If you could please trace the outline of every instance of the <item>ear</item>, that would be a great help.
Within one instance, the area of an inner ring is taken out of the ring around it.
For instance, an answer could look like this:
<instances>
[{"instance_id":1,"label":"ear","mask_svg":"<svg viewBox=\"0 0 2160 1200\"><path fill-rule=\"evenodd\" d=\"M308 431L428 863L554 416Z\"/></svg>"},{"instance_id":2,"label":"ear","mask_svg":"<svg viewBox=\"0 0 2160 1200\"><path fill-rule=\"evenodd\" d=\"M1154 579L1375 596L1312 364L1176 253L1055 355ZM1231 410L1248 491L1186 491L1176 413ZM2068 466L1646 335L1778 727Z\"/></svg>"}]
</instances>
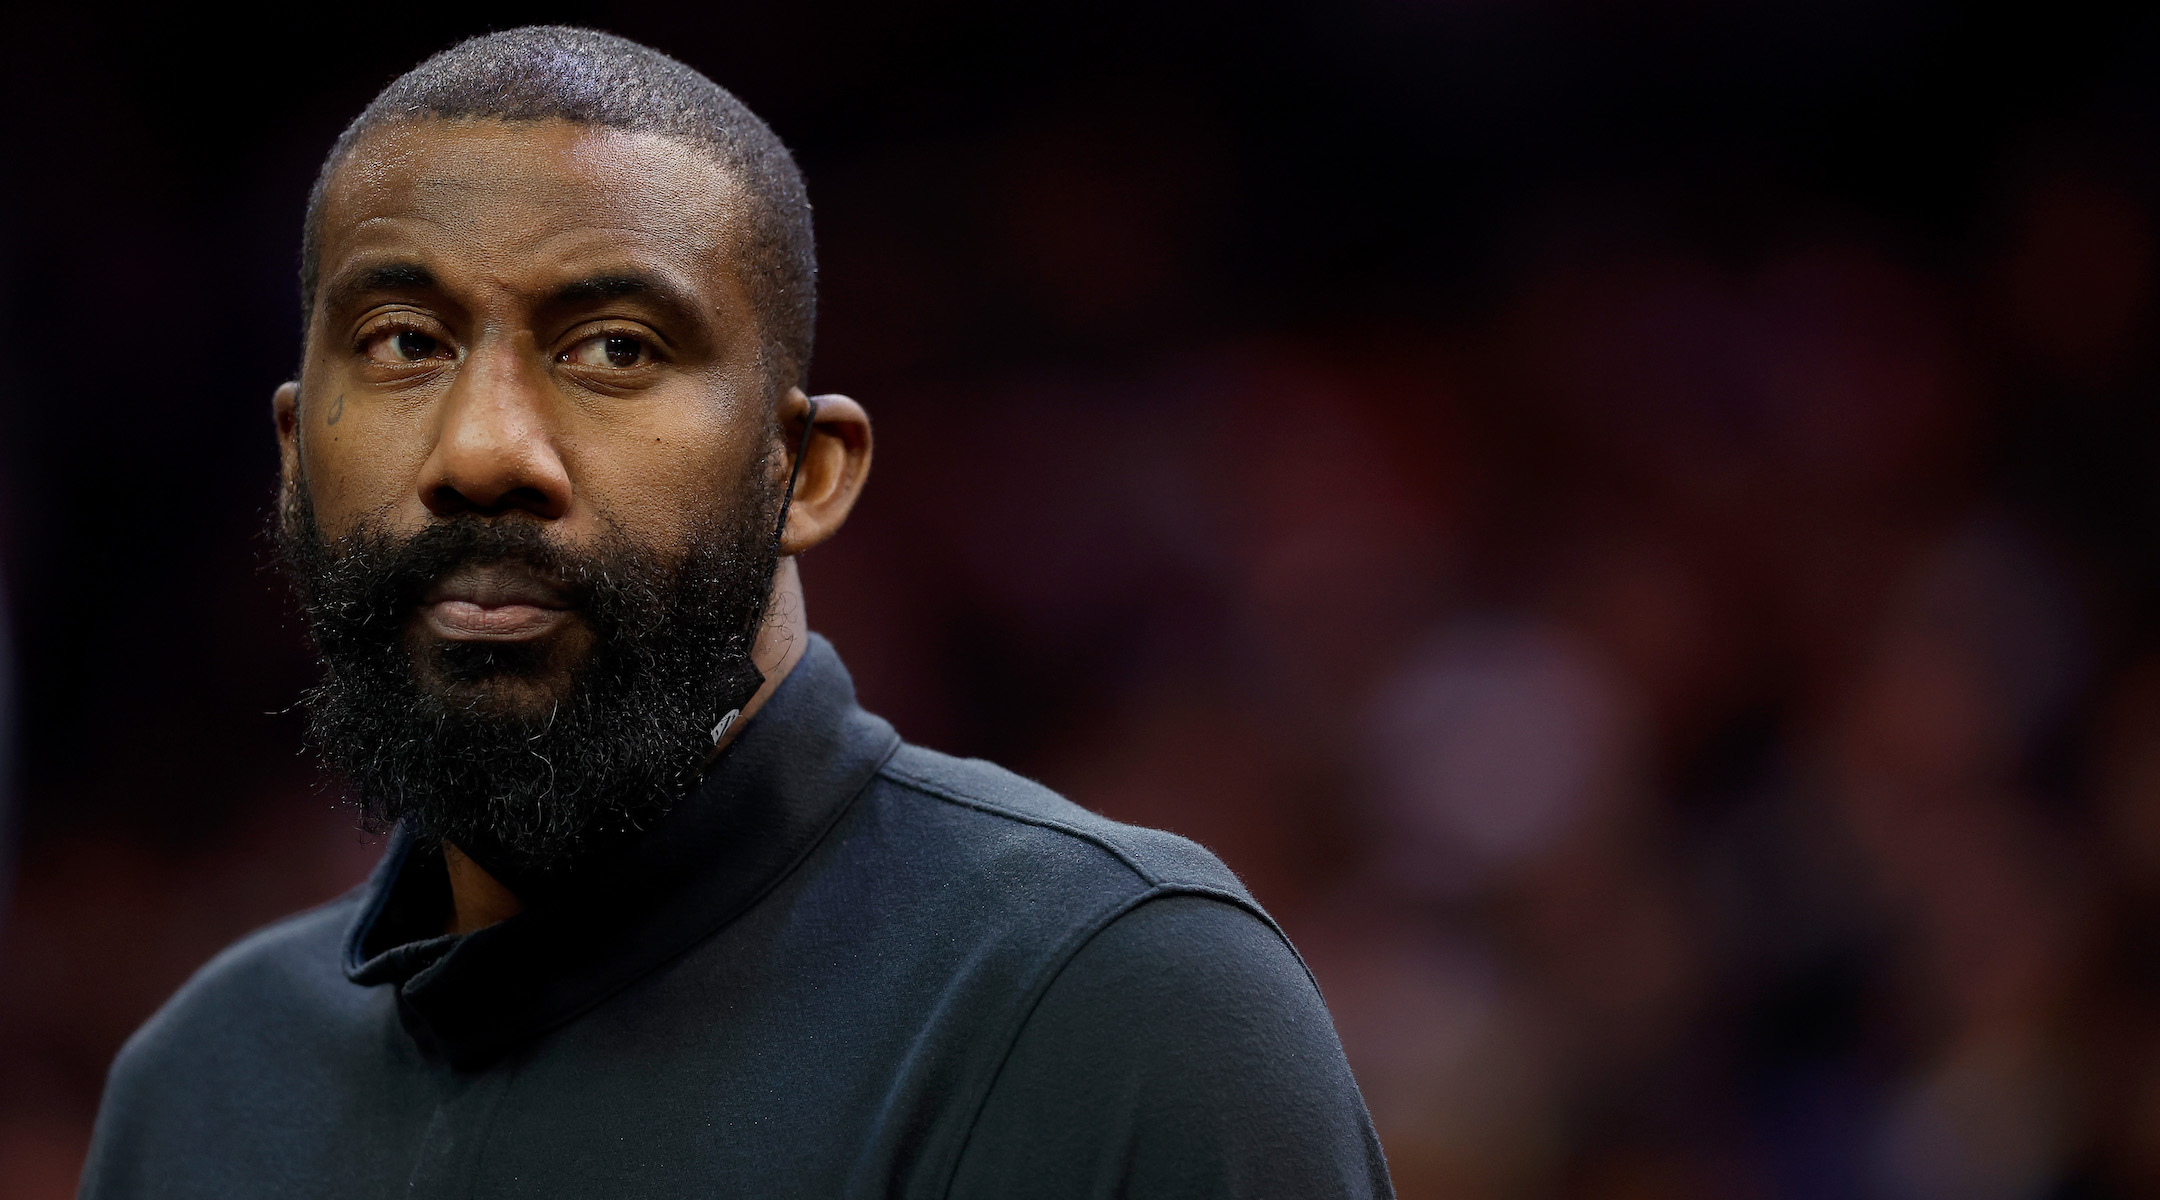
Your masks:
<instances>
[{"instance_id":1,"label":"ear","mask_svg":"<svg viewBox=\"0 0 2160 1200\"><path fill-rule=\"evenodd\" d=\"M299 383L289 380L274 391L272 402L273 418L279 450L281 494L289 494L299 475Z\"/></svg>"},{"instance_id":2,"label":"ear","mask_svg":"<svg viewBox=\"0 0 2160 1200\"><path fill-rule=\"evenodd\" d=\"M781 545L782 555L796 555L823 542L840 529L862 490L870 468L873 442L869 417L860 404L845 395L831 394L817 396L813 424L800 468ZM790 450L803 442L804 421L811 415L811 399L795 387L781 400L781 415Z\"/></svg>"}]
</instances>

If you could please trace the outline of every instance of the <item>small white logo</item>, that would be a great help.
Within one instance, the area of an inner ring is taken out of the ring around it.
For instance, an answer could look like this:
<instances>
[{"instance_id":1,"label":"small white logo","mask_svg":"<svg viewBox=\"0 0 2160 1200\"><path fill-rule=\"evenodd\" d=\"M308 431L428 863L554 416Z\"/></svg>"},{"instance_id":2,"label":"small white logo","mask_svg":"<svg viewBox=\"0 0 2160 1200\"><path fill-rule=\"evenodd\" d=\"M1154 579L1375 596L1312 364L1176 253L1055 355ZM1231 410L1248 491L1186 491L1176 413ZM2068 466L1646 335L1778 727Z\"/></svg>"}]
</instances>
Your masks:
<instances>
[{"instance_id":1,"label":"small white logo","mask_svg":"<svg viewBox=\"0 0 2160 1200\"><path fill-rule=\"evenodd\" d=\"M722 739L740 715L740 709L732 709L724 715L712 729L711 737L716 744Z\"/></svg>"}]
</instances>

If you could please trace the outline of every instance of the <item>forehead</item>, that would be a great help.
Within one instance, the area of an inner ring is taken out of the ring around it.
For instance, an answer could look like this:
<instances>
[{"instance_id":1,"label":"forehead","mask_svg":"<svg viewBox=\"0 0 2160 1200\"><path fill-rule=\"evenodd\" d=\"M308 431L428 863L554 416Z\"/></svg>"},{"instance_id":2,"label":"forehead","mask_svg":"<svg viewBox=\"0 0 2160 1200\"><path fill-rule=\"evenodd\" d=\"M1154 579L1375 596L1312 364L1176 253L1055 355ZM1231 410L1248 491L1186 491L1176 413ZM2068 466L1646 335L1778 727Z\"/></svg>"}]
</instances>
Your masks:
<instances>
[{"instance_id":1,"label":"forehead","mask_svg":"<svg viewBox=\"0 0 2160 1200\"><path fill-rule=\"evenodd\" d=\"M651 259L729 284L732 252L745 230L743 189L729 171L698 147L666 135L628 132L557 121L515 122L481 119L398 122L366 134L331 176L321 210L319 271L327 280L344 262L379 251L414 252L503 276L571 265L563 259L614 255Z\"/></svg>"}]
</instances>

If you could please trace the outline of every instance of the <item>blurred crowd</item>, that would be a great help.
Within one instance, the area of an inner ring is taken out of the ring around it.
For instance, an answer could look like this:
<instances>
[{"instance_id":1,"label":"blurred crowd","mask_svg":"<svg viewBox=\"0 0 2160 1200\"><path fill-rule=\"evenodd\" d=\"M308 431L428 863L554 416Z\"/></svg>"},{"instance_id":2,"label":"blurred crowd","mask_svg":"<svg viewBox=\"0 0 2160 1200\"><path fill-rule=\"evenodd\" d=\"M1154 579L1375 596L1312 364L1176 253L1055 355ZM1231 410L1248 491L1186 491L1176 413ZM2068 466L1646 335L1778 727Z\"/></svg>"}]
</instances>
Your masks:
<instances>
[{"instance_id":1,"label":"blurred crowd","mask_svg":"<svg viewBox=\"0 0 2160 1200\"><path fill-rule=\"evenodd\" d=\"M1930 225L1818 188L1693 167L1523 185L1473 236L1490 247L1439 300L1404 298L1388 240L1354 236L1356 204L1265 270L1275 161L1208 107L1157 88L1090 85L1011 120L923 138L887 132L804 154L820 215L826 298L815 384L861 398L879 424L875 478L848 530L804 562L811 624L836 642L869 706L930 747L994 758L1112 816L1192 835L1224 857L1293 935L1325 991L1406 1199L2042 1200L2160 1195L2160 163L2151 138L2028 131L1988 151L1965 211ZM83 572L67 589L16 564L23 728L47 737L72 712L64 751L25 742L21 861L0 925L0 1198L70 1195L105 1063L123 1038L192 968L245 929L353 885L379 850L296 752L292 703L308 659L249 533L268 488L244 477L197 548L164 552L93 505L66 559L18 531L15 559ZM197 607L199 644L137 688L62 620L84 594L132 577L111 555L159 552ZM296 147L224 231L266 293L284 282L302 180L337 117L278 134ZM31 450L15 449L0 518L60 529ZM228 468L268 475L268 421L213 421ZM280 376L282 345L225 401L252 415ZM1282 303L1303 279L1335 302Z\"/></svg>"},{"instance_id":2,"label":"blurred crowd","mask_svg":"<svg viewBox=\"0 0 2160 1200\"><path fill-rule=\"evenodd\" d=\"M1962 275L1922 265L1850 224L1770 209L1739 249L1687 234L1670 207L1608 199L1546 219L1498 304L1459 326L1329 329L1180 350L1126 370L1019 374L965 394L908 395L862 527L806 564L815 622L838 638L873 701L929 742L984 747L1104 812L1191 833L1227 858L1291 929L1327 992L1405 1196L2029 1198L2160 1194L2160 754L2160 658L2150 657L2154 343L2153 228L2139 196L2078 165L2013 181L1993 240Z\"/></svg>"}]
</instances>

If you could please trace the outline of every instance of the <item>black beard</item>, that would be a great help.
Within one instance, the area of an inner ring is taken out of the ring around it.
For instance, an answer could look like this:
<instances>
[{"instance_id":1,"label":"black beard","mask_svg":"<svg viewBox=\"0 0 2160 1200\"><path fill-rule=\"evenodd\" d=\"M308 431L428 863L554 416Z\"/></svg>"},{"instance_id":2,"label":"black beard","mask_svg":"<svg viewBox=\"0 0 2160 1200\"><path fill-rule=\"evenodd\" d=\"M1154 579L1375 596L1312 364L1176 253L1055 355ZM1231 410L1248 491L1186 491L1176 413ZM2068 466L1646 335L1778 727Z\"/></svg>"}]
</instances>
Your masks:
<instances>
[{"instance_id":1,"label":"black beard","mask_svg":"<svg viewBox=\"0 0 2160 1200\"><path fill-rule=\"evenodd\" d=\"M777 565L773 528L781 504L759 462L735 493L750 499L693 531L686 552L670 557L638 544L615 527L590 550L571 549L526 515L440 519L402 541L365 522L352 533L325 540L301 479L280 512L275 536L326 669L323 682L304 697L311 746L355 787L365 823L379 832L401 821L427 846L446 838L509 883L537 881L660 819L687 793L714 747L713 729L725 713L746 701L762 679L750 659ZM563 587L587 638L560 631L544 645L442 642L423 632L416 617L419 600L432 583L457 566L520 562Z\"/></svg>"}]
</instances>

